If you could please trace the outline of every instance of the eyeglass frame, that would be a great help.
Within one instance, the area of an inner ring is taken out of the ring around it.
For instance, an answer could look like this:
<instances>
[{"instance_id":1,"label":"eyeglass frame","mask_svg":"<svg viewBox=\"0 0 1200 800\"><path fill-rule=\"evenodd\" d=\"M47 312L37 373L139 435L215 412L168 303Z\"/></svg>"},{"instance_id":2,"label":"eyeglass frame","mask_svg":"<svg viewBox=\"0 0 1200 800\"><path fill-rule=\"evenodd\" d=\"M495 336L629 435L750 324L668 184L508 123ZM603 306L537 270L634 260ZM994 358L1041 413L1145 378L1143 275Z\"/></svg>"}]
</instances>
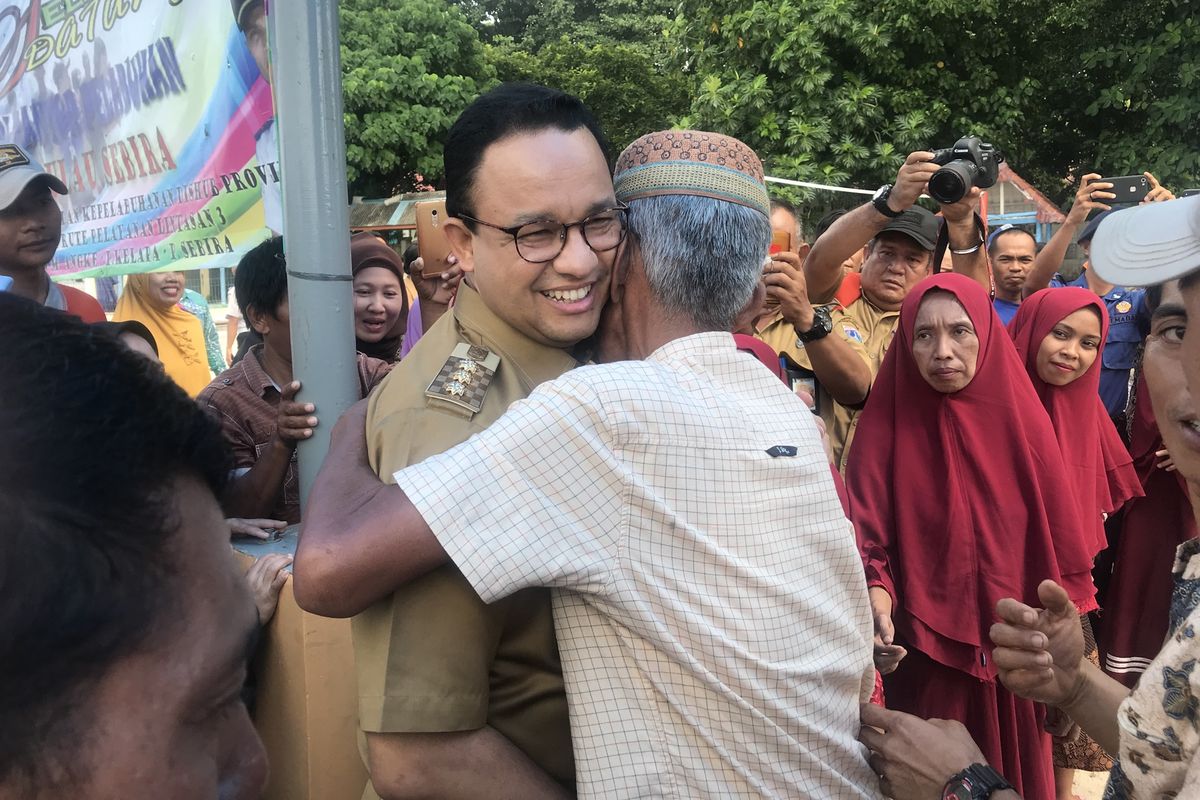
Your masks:
<instances>
[{"instance_id":1,"label":"eyeglass frame","mask_svg":"<svg viewBox=\"0 0 1200 800\"><path fill-rule=\"evenodd\" d=\"M533 220L509 227L500 226L463 213L456 214L457 218L470 221L505 233L512 237L512 241L519 257L531 264L542 264L551 262L563 252L571 228L578 227L585 244L595 253L609 252L618 248L628 235L628 206L618 201L618 205L599 210L578 221L567 223L561 223L555 220ZM551 257L536 261L529 259L522 254L518 241L518 232L525 227L539 224L556 224L560 226L559 241L559 250ZM605 213L619 212L621 231L620 239L611 247L600 250L592 246L586 235L584 225L595 217Z\"/></svg>"}]
</instances>

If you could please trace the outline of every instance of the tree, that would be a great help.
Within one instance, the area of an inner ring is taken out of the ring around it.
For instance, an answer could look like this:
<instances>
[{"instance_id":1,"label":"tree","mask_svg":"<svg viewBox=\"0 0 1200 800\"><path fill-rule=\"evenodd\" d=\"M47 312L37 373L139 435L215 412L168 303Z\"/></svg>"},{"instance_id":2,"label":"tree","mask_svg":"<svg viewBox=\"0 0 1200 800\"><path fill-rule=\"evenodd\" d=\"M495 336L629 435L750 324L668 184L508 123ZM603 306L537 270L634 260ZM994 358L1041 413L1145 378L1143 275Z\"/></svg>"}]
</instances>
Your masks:
<instances>
[{"instance_id":1,"label":"tree","mask_svg":"<svg viewBox=\"0 0 1200 800\"><path fill-rule=\"evenodd\" d=\"M498 78L507 81L531 81L557 88L577 96L593 111L609 139L615 154L640 135L652 131L671 127L675 117L686 111L688 100L687 83L678 73L665 72L657 67L643 48L624 44L597 44L589 46L563 38L542 48L535 54L519 48L510 40L501 39L487 48L489 61L494 65Z\"/></svg>"},{"instance_id":2,"label":"tree","mask_svg":"<svg viewBox=\"0 0 1200 800\"><path fill-rule=\"evenodd\" d=\"M457 116L476 97L495 83L494 70L485 59L481 38L458 7L441 0L342 0L340 5L341 49L348 175L352 195L386 196L415 187L415 173L436 184L442 173L442 140Z\"/></svg>"},{"instance_id":3,"label":"tree","mask_svg":"<svg viewBox=\"0 0 1200 800\"><path fill-rule=\"evenodd\" d=\"M713 129L743 138L763 156L769 171L782 177L872 188L890 179L906 152L947 146L962 135L977 134L998 145L1016 170L1062 201L1071 191L1061 179L1094 168L1111 175L1151 170L1177 188L1198 182L1200 152L1192 129L1200 107L1200 25L1193 0L1070 0L1061 3L985 0L967 5L953 0L781 0L682 0L672 40L677 65L695 78L696 89L684 124Z\"/></svg>"}]
</instances>

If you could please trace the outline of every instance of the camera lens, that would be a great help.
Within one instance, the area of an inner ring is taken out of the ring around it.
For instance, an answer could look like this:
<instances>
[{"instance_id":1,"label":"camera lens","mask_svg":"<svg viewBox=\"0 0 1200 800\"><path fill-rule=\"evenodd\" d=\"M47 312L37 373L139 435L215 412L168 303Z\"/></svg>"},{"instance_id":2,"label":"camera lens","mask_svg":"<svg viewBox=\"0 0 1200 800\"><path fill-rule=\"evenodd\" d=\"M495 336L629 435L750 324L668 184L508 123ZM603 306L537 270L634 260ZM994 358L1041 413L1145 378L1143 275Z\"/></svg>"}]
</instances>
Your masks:
<instances>
[{"instance_id":1,"label":"camera lens","mask_svg":"<svg viewBox=\"0 0 1200 800\"><path fill-rule=\"evenodd\" d=\"M979 170L977 166L970 161L959 159L953 161L939 169L929 180L929 194L941 204L945 204L957 202L962 199L973 184L975 177Z\"/></svg>"}]
</instances>

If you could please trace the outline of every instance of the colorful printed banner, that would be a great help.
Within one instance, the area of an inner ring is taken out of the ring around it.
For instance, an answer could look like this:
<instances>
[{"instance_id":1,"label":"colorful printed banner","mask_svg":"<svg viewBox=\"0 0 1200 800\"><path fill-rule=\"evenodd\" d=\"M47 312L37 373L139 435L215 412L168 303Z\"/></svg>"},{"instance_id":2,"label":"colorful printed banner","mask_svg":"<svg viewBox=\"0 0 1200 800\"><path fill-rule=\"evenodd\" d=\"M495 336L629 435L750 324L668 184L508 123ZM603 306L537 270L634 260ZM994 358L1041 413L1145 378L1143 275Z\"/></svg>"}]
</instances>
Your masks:
<instances>
[{"instance_id":1,"label":"colorful printed banner","mask_svg":"<svg viewBox=\"0 0 1200 800\"><path fill-rule=\"evenodd\" d=\"M0 141L21 144L68 185L61 245L50 267L51 276L79 278L144 272L165 268L184 270L235 265L241 254L280 227L280 181L270 87L261 74L228 3L211 0L26 0L0 9Z\"/></svg>"}]
</instances>

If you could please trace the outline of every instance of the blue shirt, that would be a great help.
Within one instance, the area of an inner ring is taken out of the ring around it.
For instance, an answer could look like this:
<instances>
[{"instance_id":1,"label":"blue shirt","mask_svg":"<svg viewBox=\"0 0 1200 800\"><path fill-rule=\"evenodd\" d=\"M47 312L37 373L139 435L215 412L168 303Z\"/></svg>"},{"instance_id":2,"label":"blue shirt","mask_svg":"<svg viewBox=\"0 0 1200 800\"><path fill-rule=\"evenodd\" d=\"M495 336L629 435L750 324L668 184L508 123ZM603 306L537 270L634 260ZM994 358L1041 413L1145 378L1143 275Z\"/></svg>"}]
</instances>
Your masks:
<instances>
[{"instance_id":1,"label":"blue shirt","mask_svg":"<svg viewBox=\"0 0 1200 800\"><path fill-rule=\"evenodd\" d=\"M1116 287L1101 298L1108 310L1110 325L1102 358L1102 369L1099 387L1099 394L1110 416L1117 417L1124 414L1128 400L1130 376L1136 362L1138 348L1142 340L1138 318L1148 314L1145 303L1145 290ZM1050 287L1055 288L1066 286L1089 288L1085 271L1074 281L1066 282L1057 274L1050 283Z\"/></svg>"},{"instance_id":2,"label":"blue shirt","mask_svg":"<svg viewBox=\"0 0 1200 800\"><path fill-rule=\"evenodd\" d=\"M996 297L993 301L994 308L997 314L1005 326L1009 325L1019 309L1020 304L1009 301Z\"/></svg>"}]
</instances>

